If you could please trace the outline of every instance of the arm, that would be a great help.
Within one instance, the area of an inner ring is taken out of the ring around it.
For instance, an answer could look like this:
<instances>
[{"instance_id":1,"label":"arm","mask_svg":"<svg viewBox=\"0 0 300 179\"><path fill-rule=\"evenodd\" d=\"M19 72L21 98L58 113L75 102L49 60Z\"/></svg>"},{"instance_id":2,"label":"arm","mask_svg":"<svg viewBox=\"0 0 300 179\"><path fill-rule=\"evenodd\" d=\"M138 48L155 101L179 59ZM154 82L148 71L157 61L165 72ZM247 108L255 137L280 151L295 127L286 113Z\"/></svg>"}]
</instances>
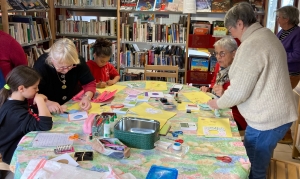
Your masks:
<instances>
[{"instance_id":1,"label":"arm","mask_svg":"<svg viewBox=\"0 0 300 179\"><path fill-rule=\"evenodd\" d=\"M92 92L94 94L96 90L96 83L95 79L92 74L89 68L84 60L85 59L80 58L80 64L75 68L79 68L78 74L79 76L79 81L82 86L82 87L86 94L87 90L88 91ZM93 96L92 94L91 98Z\"/></svg>"},{"instance_id":2,"label":"arm","mask_svg":"<svg viewBox=\"0 0 300 179\"><path fill-rule=\"evenodd\" d=\"M287 51L287 56L288 62L296 62L300 63L300 30L298 30L298 34L293 38L292 42L293 43L289 45L292 47L292 51L289 50L291 49L286 49Z\"/></svg>"},{"instance_id":3,"label":"arm","mask_svg":"<svg viewBox=\"0 0 300 179\"><path fill-rule=\"evenodd\" d=\"M27 67L28 63L27 57L23 49L19 43L15 40L13 40L15 39L11 40L10 47L11 52L10 53L10 57L9 57L13 67L15 67L21 65L26 65Z\"/></svg>"},{"instance_id":4,"label":"arm","mask_svg":"<svg viewBox=\"0 0 300 179\"><path fill-rule=\"evenodd\" d=\"M109 64L109 73L110 79L113 79L108 81L107 80L107 84L110 86L116 83L120 80L120 76L119 74L113 65Z\"/></svg>"}]
</instances>

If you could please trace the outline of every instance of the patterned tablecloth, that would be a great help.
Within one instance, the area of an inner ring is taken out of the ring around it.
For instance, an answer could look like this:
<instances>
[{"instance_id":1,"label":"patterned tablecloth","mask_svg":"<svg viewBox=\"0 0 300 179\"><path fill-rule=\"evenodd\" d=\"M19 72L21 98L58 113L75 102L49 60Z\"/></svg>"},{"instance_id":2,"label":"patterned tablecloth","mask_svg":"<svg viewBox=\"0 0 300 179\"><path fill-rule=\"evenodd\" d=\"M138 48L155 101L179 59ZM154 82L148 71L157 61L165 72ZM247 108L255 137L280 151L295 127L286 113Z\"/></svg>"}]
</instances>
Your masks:
<instances>
[{"instance_id":1,"label":"patterned tablecloth","mask_svg":"<svg viewBox=\"0 0 300 179\"><path fill-rule=\"evenodd\" d=\"M80 167L91 170L101 172L108 171L108 165L119 169L126 173L130 172L137 178L142 179L146 178L148 171L152 165L158 165L177 169L179 173L178 178L183 179L202 178L206 179L217 178L247 178L250 170L250 163L244 146L239 135L235 121L230 121L233 138L208 138L201 136L197 136L195 131L185 132L182 138L185 144L189 145L189 151L184 158L178 158L164 154L155 149L149 150L135 149L131 148L131 155L128 159L122 160L113 159L98 153L94 151L94 157L93 161L79 161ZM11 163L11 169L15 174L15 178L20 178L30 160L36 158L41 158L50 159L56 157L53 151L54 148L36 148L32 147L32 141L38 132L31 132L22 138L13 156ZM68 122L65 115L55 115L53 119L54 123L51 132L56 132L60 131L69 132L73 132L79 134L81 139L74 142L75 151L91 151L92 149L88 141L88 136L82 132L82 127L83 121L77 122ZM177 111L177 115L170 119L168 122L172 126L172 130L180 129L179 122L197 122L199 116L206 117L215 117L212 111L201 111L198 113L187 113L184 111ZM112 103L122 103L127 95L125 92L129 87L117 93ZM194 91L199 91L199 89L189 86L185 86L179 93L179 98L183 101L189 101L180 93ZM221 156L229 156L233 159L231 163L224 163L208 155ZM162 108L160 103L151 98L149 104L158 108ZM221 110L222 117L231 117L231 111L229 110ZM141 85L136 88L144 91L145 83L142 81L135 81L134 83ZM117 85L126 85L133 82L121 82ZM70 101L66 104L69 106L75 103ZM172 83L167 83L168 89L172 86ZM171 141L161 137L161 140L170 142ZM119 120L122 116L118 115ZM163 92L167 94L168 90Z\"/></svg>"}]
</instances>

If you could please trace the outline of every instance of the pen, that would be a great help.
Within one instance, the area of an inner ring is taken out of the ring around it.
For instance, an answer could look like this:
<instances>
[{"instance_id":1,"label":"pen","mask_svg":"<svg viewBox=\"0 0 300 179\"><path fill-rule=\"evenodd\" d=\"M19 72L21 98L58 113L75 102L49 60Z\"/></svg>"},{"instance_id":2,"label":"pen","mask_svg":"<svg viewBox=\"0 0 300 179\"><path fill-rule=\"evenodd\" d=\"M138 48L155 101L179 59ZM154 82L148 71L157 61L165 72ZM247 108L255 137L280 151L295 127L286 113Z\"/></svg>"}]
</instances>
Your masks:
<instances>
[{"instance_id":1,"label":"pen","mask_svg":"<svg viewBox=\"0 0 300 179\"><path fill-rule=\"evenodd\" d=\"M100 107L107 105L106 102L105 104L101 104Z\"/></svg>"}]
</instances>

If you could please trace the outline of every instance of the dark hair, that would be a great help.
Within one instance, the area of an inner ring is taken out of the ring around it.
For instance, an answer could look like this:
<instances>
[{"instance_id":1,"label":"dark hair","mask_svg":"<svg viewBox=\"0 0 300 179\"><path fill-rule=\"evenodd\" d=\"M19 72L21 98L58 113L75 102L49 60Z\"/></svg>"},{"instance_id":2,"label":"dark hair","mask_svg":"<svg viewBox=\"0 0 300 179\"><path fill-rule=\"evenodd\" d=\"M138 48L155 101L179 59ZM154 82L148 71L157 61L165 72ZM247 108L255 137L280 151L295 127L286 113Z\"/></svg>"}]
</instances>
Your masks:
<instances>
[{"instance_id":1,"label":"dark hair","mask_svg":"<svg viewBox=\"0 0 300 179\"><path fill-rule=\"evenodd\" d=\"M112 43L111 41L104 38L98 38L94 44L93 47L93 54L95 54L97 56L103 56L108 57L106 56L111 56L112 52L111 45L112 47Z\"/></svg>"},{"instance_id":2,"label":"dark hair","mask_svg":"<svg viewBox=\"0 0 300 179\"><path fill-rule=\"evenodd\" d=\"M12 93L13 92L18 91L18 87L22 85L26 88L27 88L33 85L39 80L41 79L40 75L33 69L27 66L25 66L21 65L16 67L7 75L6 79L6 83L9 87L11 89L6 89L4 86L0 91L0 108L3 104Z\"/></svg>"},{"instance_id":3,"label":"dark hair","mask_svg":"<svg viewBox=\"0 0 300 179\"><path fill-rule=\"evenodd\" d=\"M257 22L257 21L253 8L250 3L246 2L240 2L242 3L238 3L234 6L228 11L227 12L225 16L225 26L228 30L229 27L236 27L236 24L238 20L241 20L246 28L247 27L248 27Z\"/></svg>"}]
</instances>

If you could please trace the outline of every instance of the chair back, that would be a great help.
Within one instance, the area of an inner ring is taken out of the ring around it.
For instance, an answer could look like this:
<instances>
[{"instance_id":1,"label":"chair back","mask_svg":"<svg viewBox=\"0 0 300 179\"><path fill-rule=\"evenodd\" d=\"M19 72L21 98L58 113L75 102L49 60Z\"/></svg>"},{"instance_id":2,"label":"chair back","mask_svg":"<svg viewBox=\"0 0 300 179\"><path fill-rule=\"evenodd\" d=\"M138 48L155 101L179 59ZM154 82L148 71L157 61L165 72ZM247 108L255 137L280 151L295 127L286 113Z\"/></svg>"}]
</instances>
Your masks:
<instances>
[{"instance_id":1,"label":"chair back","mask_svg":"<svg viewBox=\"0 0 300 179\"><path fill-rule=\"evenodd\" d=\"M147 80L147 77L167 78L167 81L178 83L178 66L160 65L145 65L144 72L144 80ZM168 80L169 78L174 79L176 79L172 81L173 80Z\"/></svg>"},{"instance_id":2,"label":"chair back","mask_svg":"<svg viewBox=\"0 0 300 179\"><path fill-rule=\"evenodd\" d=\"M291 162L287 161L283 161L272 158L270 162L267 179L300 179L300 164L298 163Z\"/></svg>"}]
</instances>

